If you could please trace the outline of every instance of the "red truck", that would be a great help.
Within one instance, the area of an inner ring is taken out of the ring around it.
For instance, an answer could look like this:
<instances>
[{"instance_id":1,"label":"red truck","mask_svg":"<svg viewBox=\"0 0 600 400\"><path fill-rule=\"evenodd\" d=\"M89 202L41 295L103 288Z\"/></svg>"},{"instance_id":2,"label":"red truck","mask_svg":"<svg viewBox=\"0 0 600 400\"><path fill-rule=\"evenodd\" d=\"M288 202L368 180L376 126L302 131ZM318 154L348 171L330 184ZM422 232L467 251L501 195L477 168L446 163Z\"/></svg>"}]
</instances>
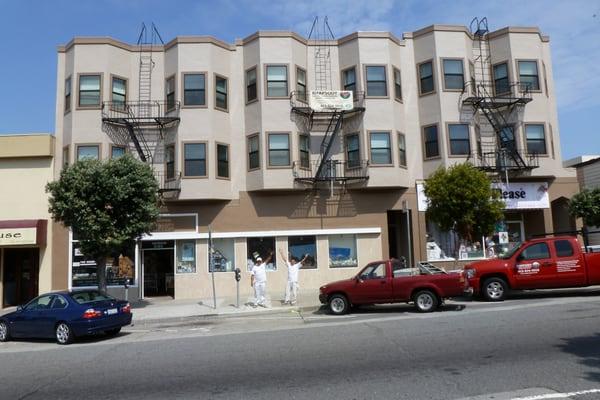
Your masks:
<instances>
[{"instance_id":1,"label":"red truck","mask_svg":"<svg viewBox=\"0 0 600 400\"><path fill-rule=\"evenodd\" d=\"M600 284L600 253L584 253L576 237L563 236L535 239L524 242L512 249L506 254L495 259L474 262L465 266L465 273L470 287L476 295L482 295L487 301L503 301L509 289L536 289L581 287Z\"/></svg>"},{"instance_id":2,"label":"red truck","mask_svg":"<svg viewBox=\"0 0 600 400\"><path fill-rule=\"evenodd\" d=\"M420 312L430 312L435 310L441 303L444 298L459 296L466 291L466 280L462 271L448 273L427 263L421 263L415 268L411 268L397 259L384 261L379 261L370 263L352 278L327 284L320 288L319 300L324 304L328 305L330 312L337 315L347 313L352 306L372 304L408 302L413 302L416 309Z\"/></svg>"}]
</instances>

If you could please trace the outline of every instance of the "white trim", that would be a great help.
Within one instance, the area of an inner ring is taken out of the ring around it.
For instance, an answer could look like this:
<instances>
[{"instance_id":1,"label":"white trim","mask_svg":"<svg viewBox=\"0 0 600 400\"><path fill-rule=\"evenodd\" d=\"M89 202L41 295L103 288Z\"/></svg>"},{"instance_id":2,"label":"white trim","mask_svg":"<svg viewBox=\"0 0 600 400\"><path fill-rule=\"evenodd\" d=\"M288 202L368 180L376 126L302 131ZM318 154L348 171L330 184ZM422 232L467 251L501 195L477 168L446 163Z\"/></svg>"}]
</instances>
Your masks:
<instances>
[{"instance_id":1,"label":"white trim","mask_svg":"<svg viewBox=\"0 0 600 400\"><path fill-rule=\"evenodd\" d=\"M237 238L260 237L273 237L296 236L321 236L341 234L381 234L381 227L369 227L367 228L354 228L322 229L293 230L271 231L253 231L231 232L212 232L212 238ZM208 239L208 233L180 232L156 232L141 237L140 240L144 241L161 240L205 239Z\"/></svg>"},{"instance_id":2,"label":"white trim","mask_svg":"<svg viewBox=\"0 0 600 400\"><path fill-rule=\"evenodd\" d=\"M72 261L73 245L73 234L71 229L69 229L68 237L69 241L68 248L68 291L72 290L72 284L73 278L72 269L72 265L73 259Z\"/></svg>"}]
</instances>

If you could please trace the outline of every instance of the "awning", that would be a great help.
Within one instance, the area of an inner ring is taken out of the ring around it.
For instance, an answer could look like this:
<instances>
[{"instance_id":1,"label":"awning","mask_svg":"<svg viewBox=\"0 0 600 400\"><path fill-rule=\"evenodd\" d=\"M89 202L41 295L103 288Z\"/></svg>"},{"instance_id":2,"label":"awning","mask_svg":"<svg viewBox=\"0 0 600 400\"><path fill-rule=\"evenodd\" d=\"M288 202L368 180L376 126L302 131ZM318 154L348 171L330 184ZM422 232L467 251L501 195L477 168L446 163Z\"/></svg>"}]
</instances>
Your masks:
<instances>
[{"instance_id":1,"label":"awning","mask_svg":"<svg viewBox=\"0 0 600 400\"><path fill-rule=\"evenodd\" d=\"M42 247L46 246L47 226L47 220L37 219L32 220L8 220L4 221L0 220L0 246L15 246L26 245Z\"/></svg>"}]
</instances>

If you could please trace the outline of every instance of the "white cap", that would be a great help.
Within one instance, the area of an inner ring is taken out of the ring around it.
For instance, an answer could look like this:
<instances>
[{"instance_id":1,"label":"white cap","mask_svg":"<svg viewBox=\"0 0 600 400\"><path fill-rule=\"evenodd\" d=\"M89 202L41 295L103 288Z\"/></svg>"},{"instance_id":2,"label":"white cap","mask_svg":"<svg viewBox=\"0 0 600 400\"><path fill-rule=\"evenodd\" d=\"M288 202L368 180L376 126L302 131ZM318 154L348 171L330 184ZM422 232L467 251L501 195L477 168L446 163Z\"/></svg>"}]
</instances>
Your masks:
<instances>
[{"instance_id":1,"label":"white cap","mask_svg":"<svg viewBox=\"0 0 600 400\"><path fill-rule=\"evenodd\" d=\"M257 261L263 262L261 261L263 261L261 257L257 257L256 260Z\"/></svg>"}]
</instances>

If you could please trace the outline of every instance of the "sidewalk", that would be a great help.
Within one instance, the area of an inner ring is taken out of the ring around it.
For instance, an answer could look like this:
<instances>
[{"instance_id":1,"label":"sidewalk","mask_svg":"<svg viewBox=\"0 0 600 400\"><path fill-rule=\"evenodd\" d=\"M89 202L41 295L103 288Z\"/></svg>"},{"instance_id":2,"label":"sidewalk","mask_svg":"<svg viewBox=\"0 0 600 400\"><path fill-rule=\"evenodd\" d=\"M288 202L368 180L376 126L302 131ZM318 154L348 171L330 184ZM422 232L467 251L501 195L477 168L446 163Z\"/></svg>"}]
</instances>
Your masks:
<instances>
[{"instance_id":1,"label":"sidewalk","mask_svg":"<svg viewBox=\"0 0 600 400\"><path fill-rule=\"evenodd\" d=\"M239 308L236 307L236 297L216 297L216 309L212 298L176 300L169 297L159 298L147 298L143 300L132 302L133 323L145 324L168 320L183 320L196 317L229 317L270 314L287 312L316 310L321 307L318 297L318 291L313 290L309 291L299 291L296 305L283 305L283 295L276 293L267 294L267 307L252 307L253 297L240 296Z\"/></svg>"}]
</instances>

